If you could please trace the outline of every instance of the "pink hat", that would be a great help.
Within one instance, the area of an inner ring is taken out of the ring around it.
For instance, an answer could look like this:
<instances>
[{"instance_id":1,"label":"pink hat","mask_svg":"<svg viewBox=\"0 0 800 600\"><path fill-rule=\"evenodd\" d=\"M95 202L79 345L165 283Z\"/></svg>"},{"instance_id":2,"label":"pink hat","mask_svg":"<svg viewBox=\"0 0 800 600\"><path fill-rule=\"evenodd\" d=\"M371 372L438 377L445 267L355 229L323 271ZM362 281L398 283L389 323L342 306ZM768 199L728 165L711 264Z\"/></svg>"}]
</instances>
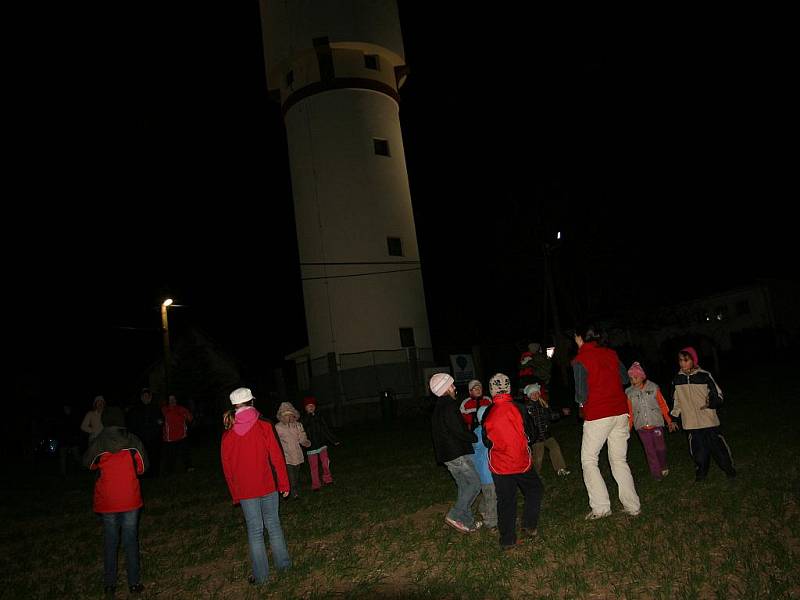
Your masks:
<instances>
[{"instance_id":1,"label":"pink hat","mask_svg":"<svg viewBox=\"0 0 800 600\"><path fill-rule=\"evenodd\" d=\"M693 361L695 367L699 367L698 355L695 349L690 346L684 348L679 352L685 353L690 355Z\"/></svg>"},{"instance_id":2,"label":"pink hat","mask_svg":"<svg viewBox=\"0 0 800 600\"><path fill-rule=\"evenodd\" d=\"M642 379L646 379L646 374L639 362L634 362L628 370L627 372L630 377L635 377L633 376L639 377Z\"/></svg>"},{"instance_id":3,"label":"pink hat","mask_svg":"<svg viewBox=\"0 0 800 600\"><path fill-rule=\"evenodd\" d=\"M431 378L429 384L431 391L438 397L444 396L454 381L453 377L446 373L436 373Z\"/></svg>"}]
</instances>

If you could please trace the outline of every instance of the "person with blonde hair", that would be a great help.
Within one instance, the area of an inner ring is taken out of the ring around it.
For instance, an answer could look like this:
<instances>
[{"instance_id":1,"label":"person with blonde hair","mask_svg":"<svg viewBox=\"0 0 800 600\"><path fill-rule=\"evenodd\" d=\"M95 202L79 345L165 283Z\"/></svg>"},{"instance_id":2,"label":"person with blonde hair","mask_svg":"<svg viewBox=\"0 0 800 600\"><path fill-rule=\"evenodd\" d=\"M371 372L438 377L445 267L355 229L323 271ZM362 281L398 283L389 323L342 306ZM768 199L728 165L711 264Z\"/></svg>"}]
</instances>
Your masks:
<instances>
[{"instance_id":1,"label":"person with blonde hair","mask_svg":"<svg viewBox=\"0 0 800 600\"><path fill-rule=\"evenodd\" d=\"M102 414L106 405L105 398L101 395L94 397L93 408L86 413L81 424L81 430L88 434L89 442L93 441L99 434L103 428Z\"/></svg>"},{"instance_id":2,"label":"person with blonde hair","mask_svg":"<svg viewBox=\"0 0 800 600\"><path fill-rule=\"evenodd\" d=\"M273 559L278 570L285 570L292 566L279 516L279 494L285 499L289 494L289 484L285 460L271 423L262 417L260 413L253 405L254 397L250 389L241 387L229 394L233 408L222 417L225 428L221 442L221 455L223 471L234 504L240 504L245 518L253 573L248 580L252 584L264 584L268 581L269 569L263 533L266 526ZM277 484L273 475L273 469L277 479Z\"/></svg>"},{"instance_id":3,"label":"person with blonde hair","mask_svg":"<svg viewBox=\"0 0 800 600\"><path fill-rule=\"evenodd\" d=\"M291 497L295 499L299 497L299 483L300 469L304 459L302 448L310 447L311 443L302 424L298 422L300 415L291 403L283 402L279 407L276 415L279 421L275 426L285 457L290 484Z\"/></svg>"}]
</instances>

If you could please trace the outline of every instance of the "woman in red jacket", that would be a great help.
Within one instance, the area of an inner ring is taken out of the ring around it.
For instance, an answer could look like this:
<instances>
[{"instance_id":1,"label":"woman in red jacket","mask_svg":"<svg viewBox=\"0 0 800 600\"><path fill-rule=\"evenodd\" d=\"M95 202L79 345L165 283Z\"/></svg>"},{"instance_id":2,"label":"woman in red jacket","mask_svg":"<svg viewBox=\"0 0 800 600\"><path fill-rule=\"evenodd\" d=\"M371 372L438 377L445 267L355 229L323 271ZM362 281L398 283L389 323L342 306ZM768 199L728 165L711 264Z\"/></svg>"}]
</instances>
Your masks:
<instances>
[{"instance_id":1,"label":"woman in red jacket","mask_svg":"<svg viewBox=\"0 0 800 600\"><path fill-rule=\"evenodd\" d=\"M608 456L612 474L619 488L619 497L625 512L632 516L640 514L640 502L627 461L627 443L630 436L627 397L622 387L629 383L627 372L615 352L601 344L601 336L594 326L587 325L576 330L574 337L579 352L573 362L576 402L583 408L584 417L581 458L584 481L588 493L591 512L586 515L586 520L594 520L611 515L611 505L608 491L598 466L599 455L604 445L608 443Z\"/></svg>"},{"instance_id":2,"label":"woman in red jacket","mask_svg":"<svg viewBox=\"0 0 800 600\"><path fill-rule=\"evenodd\" d=\"M106 597L113 597L116 589L118 545L121 539L125 552L129 591L133 594L140 594L143 589L140 579L138 536L138 524L139 510L143 505L139 482L137 476L143 473L149 464L141 439L125 430L124 414L119 407L109 407L103 413L104 428L92 442L84 455L84 465L93 470L99 470L99 476L95 483L93 509L102 516L104 528L104 581Z\"/></svg>"},{"instance_id":3,"label":"woman in red jacket","mask_svg":"<svg viewBox=\"0 0 800 600\"><path fill-rule=\"evenodd\" d=\"M285 499L290 490L285 460L271 423L263 419L253 405L254 398L249 388L238 388L229 395L234 408L224 415L224 431L221 444L221 454L223 470L234 504L240 503L245 517L253 574L248 581L254 584L263 584L268 580L269 570L263 532L266 525L275 566L280 570L288 569L291 564L279 517L279 491ZM273 477L273 468L278 477L277 487Z\"/></svg>"}]
</instances>

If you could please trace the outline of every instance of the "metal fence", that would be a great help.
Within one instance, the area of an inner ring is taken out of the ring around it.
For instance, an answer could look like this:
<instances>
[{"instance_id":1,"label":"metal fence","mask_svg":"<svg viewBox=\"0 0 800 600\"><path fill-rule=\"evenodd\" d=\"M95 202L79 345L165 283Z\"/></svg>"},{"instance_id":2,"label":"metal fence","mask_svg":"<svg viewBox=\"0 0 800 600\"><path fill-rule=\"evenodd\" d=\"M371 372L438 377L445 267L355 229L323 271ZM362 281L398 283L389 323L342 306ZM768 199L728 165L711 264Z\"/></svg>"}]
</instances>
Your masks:
<instances>
[{"instance_id":1,"label":"metal fence","mask_svg":"<svg viewBox=\"0 0 800 600\"><path fill-rule=\"evenodd\" d=\"M434 365L432 348L405 348L396 350L373 350L364 352L322 356L298 364L298 382L306 383L309 392L316 396L321 410L329 410L335 424L340 425L348 422L395 418L402 414L412 414L421 410L427 392L423 378L424 369Z\"/></svg>"}]
</instances>

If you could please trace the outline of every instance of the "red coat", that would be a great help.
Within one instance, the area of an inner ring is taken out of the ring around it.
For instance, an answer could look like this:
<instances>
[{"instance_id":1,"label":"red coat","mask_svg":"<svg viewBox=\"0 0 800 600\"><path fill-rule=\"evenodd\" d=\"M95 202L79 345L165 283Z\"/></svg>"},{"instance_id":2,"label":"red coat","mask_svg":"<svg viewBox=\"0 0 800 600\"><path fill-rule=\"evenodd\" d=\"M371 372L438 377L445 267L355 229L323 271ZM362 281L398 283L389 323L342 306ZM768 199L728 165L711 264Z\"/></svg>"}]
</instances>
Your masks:
<instances>
[{"instance_id":1,"label":"red coat","mask_svg":"<svg viewBox=\"0 0 800 600\"><path fill-rule=\"evenodd\" d=\"M620 374L620 362L616 352L608 348L598 346L596 342L586 342L580 348L574 361L581 364L586 371L588 395L583 407L584 419L589 421L628 413L628 403Z\"/></svg>"},{"instance_id":2,"label":"red coat","mask_svg":"<svg viewBox=\"0 0 800 600\"><path fill-rule=\"evenodd\" d=\"M247 432L242 435L231 429L222 434L221 455L223 470L234 504L243 499L258 498L277 490L272 470L278 475L277 492L288 492L290 488L284 455L274 432L273 427L269 422L258 419Z\"/></svg>"},{"instance_id":3,"label":"red coat","mask_svg":"<svg viewBox=\"0 0 800 600\"><path fill-rule=\"evenodd\" d=\"M193 420L191 412L185 407L176 404L175 406L168 405L162 406L162 413L164 417L163 434L163 440L167 442L174 442L179 441L187 437L187 423Z\"/></svg>"},{"instance_id":4,"label":"red coat","mask_svg":"<svg viewBox=\"0 0 800 600\"><path fill-rule=\"evenodd\" d=\"M529 435L525 428L522 411L514 402L510 394L498 394L493 397L491 406L484 415L483 424L484 437L491 442L488 453L489 468L491 472L500 475L518 474L527 472L531 467L531 454L529 445Z\"/></svg>"},{"instance_id":5,"label":"red coat","mask_svg":"<svg viewBox=\"0 0 800 600\"><path fill-rule=\"evenodd\" d=\"M100 469L100 478L95 482L93 508L96 513L108 513L125 512L141 508L143 504L139 481L136 475L144 473L144 463L141 454L135 449L125 449L115 452L105 452L89 467L93 470Z\"/></svg>"}]
</instances>

